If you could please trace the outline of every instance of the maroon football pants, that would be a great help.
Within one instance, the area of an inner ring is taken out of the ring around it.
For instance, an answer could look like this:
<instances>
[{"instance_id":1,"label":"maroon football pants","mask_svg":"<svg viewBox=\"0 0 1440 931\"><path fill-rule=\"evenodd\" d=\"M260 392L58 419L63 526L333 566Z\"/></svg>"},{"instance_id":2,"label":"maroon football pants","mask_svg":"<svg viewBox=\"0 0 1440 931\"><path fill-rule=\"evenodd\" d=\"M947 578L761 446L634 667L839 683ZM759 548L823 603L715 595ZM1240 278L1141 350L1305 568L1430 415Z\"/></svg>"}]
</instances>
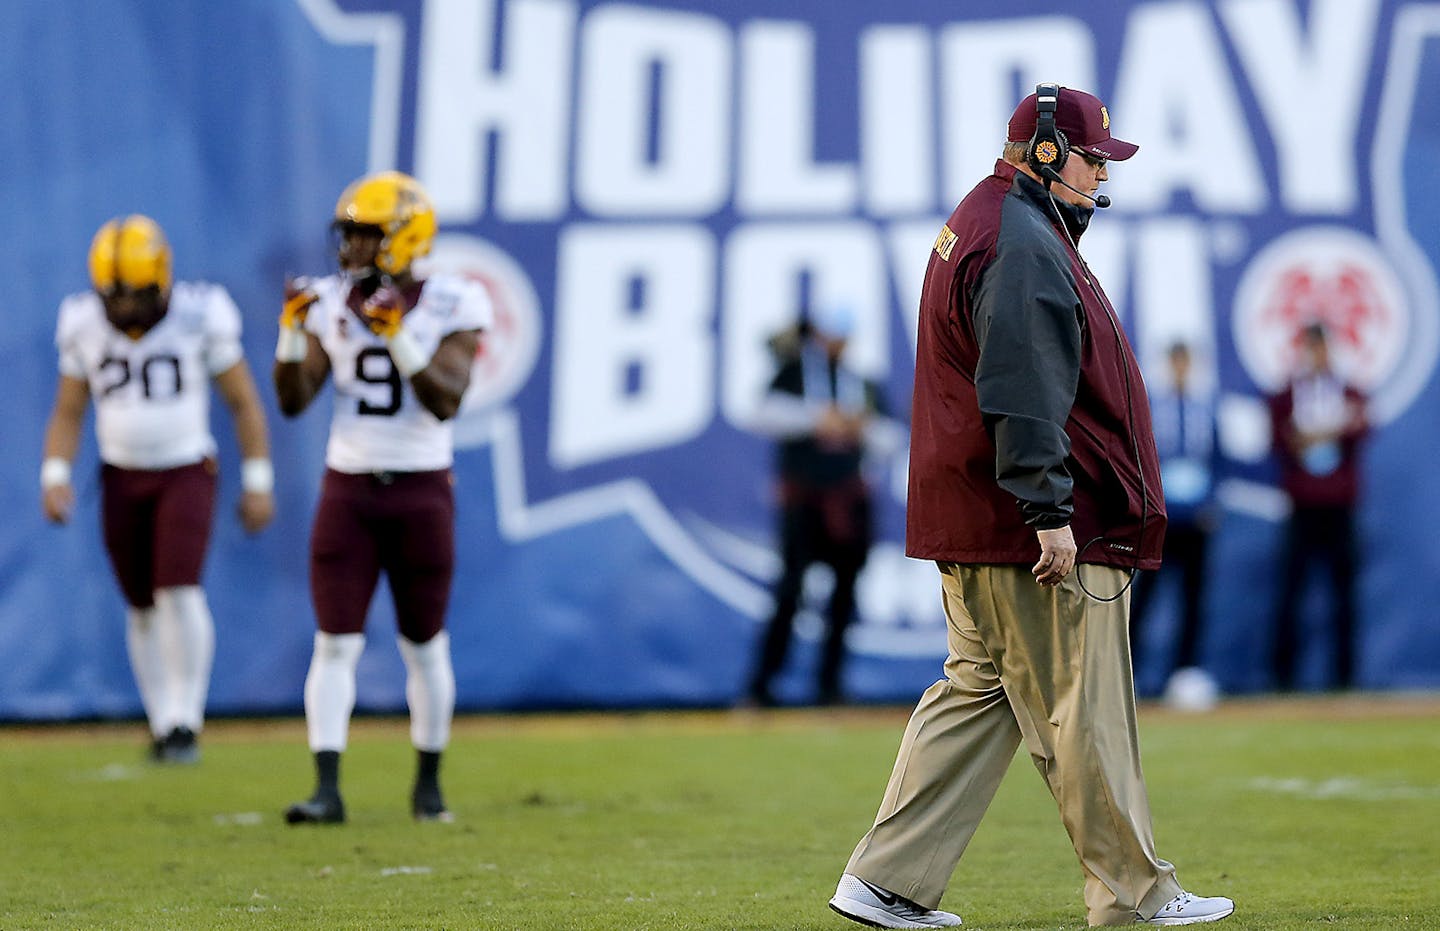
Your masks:
<instances>
[{"instance_id":1,"label":"maroon football pants","mask_svg":"<svg viewBox=\"0 0 1440 931\"><path fill-rule=\"evenodd\" d=\"M351 474L326 469L311 538L310 584L319 630L332 634L363 633L366 615L382 570L391 589L399 631L407 640L424 644L443 628L454 567L454 519L453 480L450 470Z\"/></svg>"},{"instance_id":2,"label":"maroon football pants","mask_svg":"<svg viewBox=\"0 0 1440 931\"><path fill-rule=\"evenodd\" d=\"M128 604L137 608L151 608L155 589L200 584L213 519L218 467L212 458L193 464L164 470L135 470L105 464L101 472L103 537L117 581Z\"/></svg>"}]
</instances>

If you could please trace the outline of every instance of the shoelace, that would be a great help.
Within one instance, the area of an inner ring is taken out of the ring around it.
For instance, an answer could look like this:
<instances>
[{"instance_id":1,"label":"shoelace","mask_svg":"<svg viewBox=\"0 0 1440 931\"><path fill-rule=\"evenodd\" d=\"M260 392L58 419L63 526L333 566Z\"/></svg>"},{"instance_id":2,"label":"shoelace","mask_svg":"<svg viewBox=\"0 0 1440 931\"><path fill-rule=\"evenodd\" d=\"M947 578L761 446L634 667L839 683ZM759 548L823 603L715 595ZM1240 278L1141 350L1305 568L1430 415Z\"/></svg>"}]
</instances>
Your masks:
<instances>
[{"instance_id":1,"label":"shoelace","mask_svg":"<svg viewBox=\"0 0 1440 931\"><path fill-rule=\"evenodd\" d=\"M1173 911L1177 913L1182 912L1187 905L1191 904L1195 897L1190 892L1182 892L1165 907L1162 911Z\"/></svg>"}]
</instances>

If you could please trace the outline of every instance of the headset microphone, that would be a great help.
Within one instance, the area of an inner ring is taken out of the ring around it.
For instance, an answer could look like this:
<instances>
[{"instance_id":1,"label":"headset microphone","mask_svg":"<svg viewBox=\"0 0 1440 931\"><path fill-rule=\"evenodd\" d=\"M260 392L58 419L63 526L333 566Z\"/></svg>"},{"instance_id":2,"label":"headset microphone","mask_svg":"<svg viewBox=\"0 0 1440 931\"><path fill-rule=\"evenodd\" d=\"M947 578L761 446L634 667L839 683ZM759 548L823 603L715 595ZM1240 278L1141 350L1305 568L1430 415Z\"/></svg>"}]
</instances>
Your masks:
<instances>
[{"instance_id":1,"label":"headset microphone","mask_svg":"<svg viewBox=\"0 0 1440 931\"><path fill-rule=\"evenodd\" d=\"M1093 195L1087 194L1075 188L1064 180L1057 171L1045 165L1041 170L1042 174L1075 193L1093 202L1097 208L1108 208L1111 204L1111 200L1105 194Z\"/></svg>"}]
</instances>

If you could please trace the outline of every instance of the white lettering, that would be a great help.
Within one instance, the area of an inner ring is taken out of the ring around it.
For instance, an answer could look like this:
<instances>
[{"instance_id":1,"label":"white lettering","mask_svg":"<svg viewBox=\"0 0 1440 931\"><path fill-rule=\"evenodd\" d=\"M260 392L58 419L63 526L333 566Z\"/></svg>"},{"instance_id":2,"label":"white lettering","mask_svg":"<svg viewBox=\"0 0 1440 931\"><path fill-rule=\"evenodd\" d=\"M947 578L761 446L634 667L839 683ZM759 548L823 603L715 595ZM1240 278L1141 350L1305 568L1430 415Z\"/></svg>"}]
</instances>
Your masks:
<instances>
[{"instance_id":1,"label":"white lettering","mask_svg":"<svg viewBox=\"0 0 1440 931\"><path fill-rule=\"evenodd\" d=\"M1179 1L1138 6L1129 18L1111 113L1115 121L1111 132L1142 146L1138 156L1111 170L1116 206L1129 210L1166 209L1174 192L1188 192L1197 206L1208 212L1254 214L1266 208L1268 196L1245 117L1210 13L1204 3Z\"/></svg>"},{"instance_id":2,"label":"white lettering","mask_svg":"<svg viewBox=\"0 0 1440 931\"><path fill-rule=\"evenodd\" d=\"M489 135L496 135L495 191L488 192L494 213L504 220L542 220L562 217L568 207L566 194L570 79L576 4L559 0L509 0L505 5L503 69L497 71L488 39L497 29L496 0L427 0L424 11L418 73L415 157L416 173L432 194L441 221L470 222L486 213Z\"/></svg>"},{"instance_id":3,"label":"white lettering","mask_svg":"<svg viewBox=\"0 0 1440 931\"><path fill-rule=\"evenodd\" d=\"M946 625L939 576L932 561L911 559L904 555L903 546L885 540L871 547L866 571L861 574L857 587L857 604L863 623L852 626L847 632L847 646L854 652L875 656L894 657L943 657L946 651Z\"/></svg>"},{"instance_id":4,"label":"white lettering","mask_svg":"<svg viewBox=\"0 0 1440 931\"><path fill-rule=\"evenodd\" d=\"M1135 294L1133 319L1139 334L1139 356L1146 371L1164 372L1164 351L1174 342L1183 342L1191 346L1198 361L1213 359L1214 335L1212 270L1208 228L1195 218L1158 218L1140 223L1133 232Z\"/></svg>"},{"instance_id":5,"label":"white lettering","mask_svg":"<svg viewBox=\"0 0 1440 931\"><path fill-rule=\"evenodd\" d=\"M1091 224L1080 243L1080 250L1096 281L1122 321L1128 319L1126 282L1130 279L1127 268L1127 245L1124 225L1116 222L1114 217L1108 215L1100 222Z\"/></svg>"},{"instance_id":6,"label":"white lettering","mask_svg":"<svg viewBox=\"0 0 1440 931\"><path fill-rule=\"evenodd\" d=\"M797 321L802 309L802 278L809 277L809 303L816 307L849 309L856 325L845 356L853 369L869 377L880 378L890 372L889 319L890 306L883 247L872 224L827 222L822 224L747 224L735 230L725 246L723 340L725 365L724 410L729 422L744 427L775 371L765 343L774 332Z\"/></svg>"},{"instance_id":7,"label":"white lettering","mask_svg":"<svg viewBox=\"0 0 1440 931\"><path fill-rule=\"evenodd\" d=\"M919 310L927 264L937 234L947 217L936 217L931 219L895 224L888 229L886 238L892 271L894 292L897 296L900 318L907 334L911 358L917 349Z\"/></svg>"},{"instance_id":8,"label":"white lettering","mask_svg":"<svg viewBox=\"0 0 1440 931\"><path fill-rule=\"evenodd\" d=\"M929 30L916 26L875 26L864 31L860 38L860 146L866 211L875 216L912 214L932 209L936 185L933 54Z\"/></svg>"},{"instance_id":9,"label":"white lettering","mask_svg":"<svg viewBox=\"0 0 1440 931\"><path fill-rule=\"evenodd\" d=\"M753 214L804 213L849 214L857 205L858 179L854 165L815 163L815 137L814 38L806 23L751 22L742 28L742 68L740 78L740 103L739 176L735 200L738 210Z\"/></svg>"},{"instance_id":10,"label":"white lettering","mask_svg":"<svg viewBox=\"0 0 1440 931\"><path fill-rule=\"evenodd\" d=\"M1308 17L1310 36L1308 49L1295 5L1288 0L1230 1L1220 5L1220 12L1266 118L1279 158L1278 179L1283 204L1295 213L1342 214L1354 210L1360 186L1356 175L1357 133L1378 16L1376 0L1313 0Z\"/></svg>"},{"instance_id":11,"label":"white lettering","mask_svg":"<svg viewBox=\"0 0 1440 931\"><path fill-rule=\"evenodd\" d=\"M579 90L576 198L584 207L599 215L703 216L722 207L728 195L730 164L730 120L731 38L725 26L712 17L617 6L602 8L587 18L583 35Z\"/></svg>"},{"instance_id":12,"label":"white lettering","mask_svg":"<svg viewBox=\"0 0 1440 931\"><path fill-rule=\"evenodd\" d=\"M550 455L553 466L566 468L688 441L703 431L714 412L713 298L716 251L712 235L700 226L572 224L563 231L558 245Z\"/></svg>"},{"instance_id":13,"label":"white lettering","mask_svg":"<svg viewBox=\"0 0 1440 931\"><path fill-rule=\"evenodd\" d=\"M1042 82L1053 82L1094 92L1094 51L1091 31L1082 21L1067 17L1038 17L1029 19L946 26L941 39L941 76L945 158L943 169L946 202L938 205L948 212L979 181L990 174L1006 140L1008 121L1017 104Z\"/></svg>"}]
</instances>

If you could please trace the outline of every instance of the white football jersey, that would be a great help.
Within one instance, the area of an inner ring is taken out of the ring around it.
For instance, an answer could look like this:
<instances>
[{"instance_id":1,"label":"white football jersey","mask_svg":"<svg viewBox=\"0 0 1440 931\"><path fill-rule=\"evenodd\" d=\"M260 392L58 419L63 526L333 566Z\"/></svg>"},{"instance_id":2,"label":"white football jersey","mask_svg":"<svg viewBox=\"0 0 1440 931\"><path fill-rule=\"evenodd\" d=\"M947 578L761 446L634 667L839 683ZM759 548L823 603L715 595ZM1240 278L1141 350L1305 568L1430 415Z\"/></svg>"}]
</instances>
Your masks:
<instances>
[{"instance_id":1,"label":"white football jersey","mask_svg":"<svg viewBox=\"0 0 1440 931\"><path fill-rule=\"evenodd\" d=\"M382 339L370 331L360 317L345 304L350 285L345 277L334 274L313 283L318 297L306 316L305 328L317 336L329 358L336 393L326 457L326 466L346 474L380 471L431 471L450 467L453 462L453 423L438 419L418 401L411 386L395 366ZM404 316L404 325L425 352L433 353L445 336L455 332L490 328L494 310L482 284L459 275L437 274L425 280L418 303Z\"/></svg>"},{"instance_id":2,"label":"white football jersey","mask_svg":"<svg viewBox=\"0 0 1440 931\"><path fill-rule=\"evenodd\" d=\"M164 317L139 339L134 341L108 323L100 297L92 291L70 295L60 305L56 336L61 374L87 381L96 412L96 436L102 461L123 468L157 470L192 464L214 454L217 448L209 424L210 381L243 359L240 313L227 291L219 285L197 282L176 282Z\"/></svg>"}]
</instances>

